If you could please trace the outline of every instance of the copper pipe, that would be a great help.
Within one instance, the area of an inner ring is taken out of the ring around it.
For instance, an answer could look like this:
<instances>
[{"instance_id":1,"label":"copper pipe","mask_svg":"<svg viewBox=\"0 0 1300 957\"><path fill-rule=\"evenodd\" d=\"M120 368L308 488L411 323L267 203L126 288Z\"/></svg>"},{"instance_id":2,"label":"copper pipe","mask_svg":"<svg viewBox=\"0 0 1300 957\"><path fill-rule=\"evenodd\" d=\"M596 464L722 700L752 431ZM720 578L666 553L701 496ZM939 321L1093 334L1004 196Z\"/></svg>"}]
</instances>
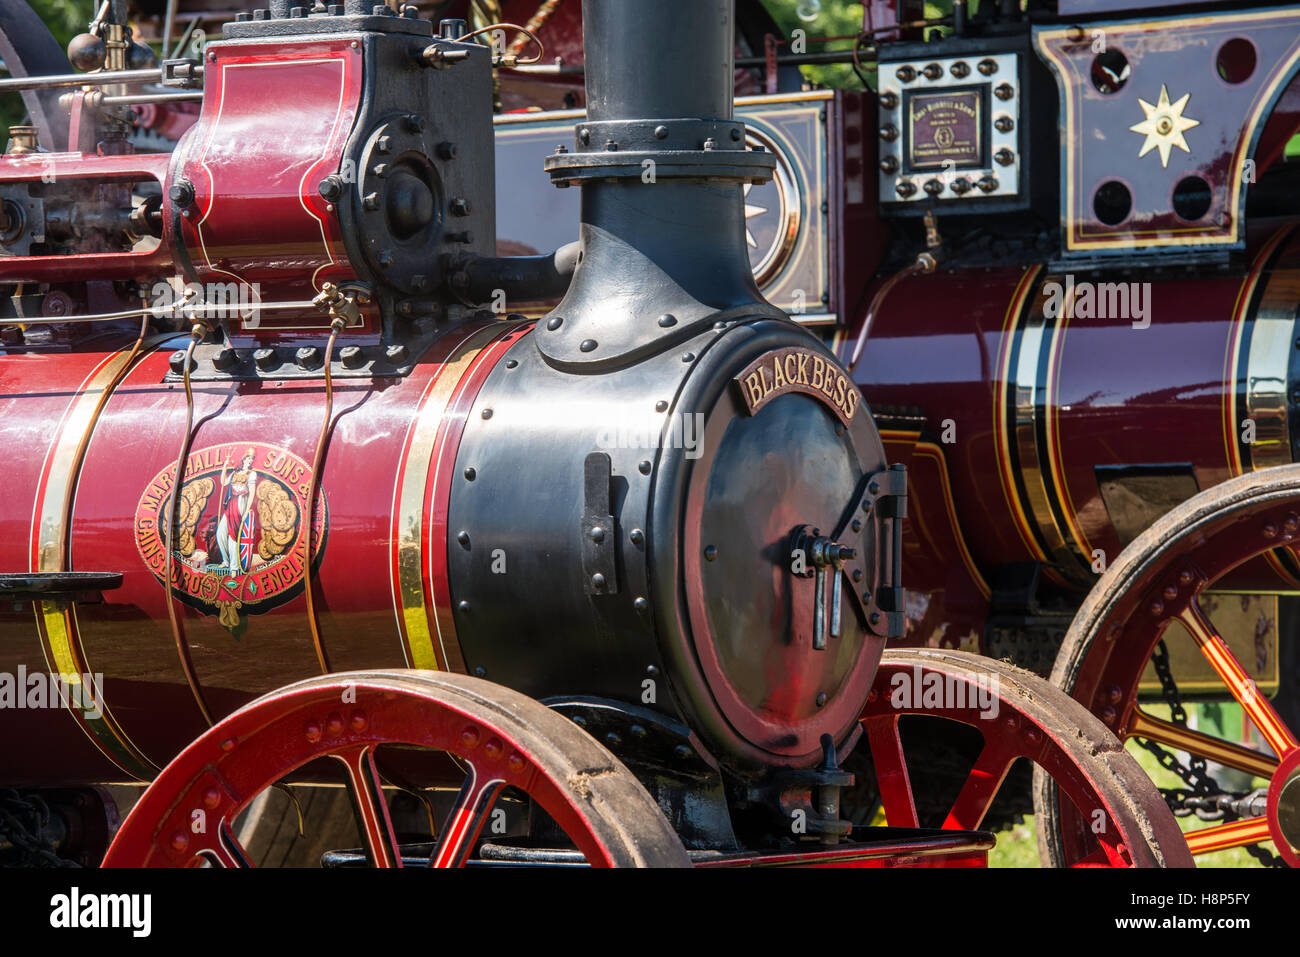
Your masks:
<instances>
[{"instance_id":1,"label":"copper pipe","mask_svg":"<svg viewBox=\"0 0 1300 957\"><path fill-rule=\"evenodd\" d=\"M201 310L205 308L219 309L228 309L233 307L215 305L206 307L201 304L193 304L191 299L184 299L171 306L165 307L148 307L117 312L86 315L29 317L15 317L2 323L6 326L24 326L31 325L118 321L142 316L160 318L181 315L184 309ZM289 302L258 303L255 308L260 311L293 311L316 310L316 305L312 301Z\"/></svg>"},{"instance_id":2,"label":"copper pipe","mask_svg":"<svg viewBox=\"0 0 1300 957\"><path fill-rule=\"evenodd\" d=\"M881 307L885 298L898 282L909 276L932 273L937 265L937 261L931 253L923 251L911 265L890 277L877 291L870 304L852 356L845 370L851 374L860 360L873 322Z\"/></svg>"},{"instance_id":3,"label":"copper pipe","mask_svg":"<svg viewBox=\"0 0 1300 957\"><path fill-rule=\"evenodd\" d=\"M195 348L206 334L207 327L197 324L192 327L190 342L185 355L183 380L186 403L186 423L178 457L165 538L166 559L164 589L170 624L176 650L190 689L205 721L211 726L214 722L196 677L190 653L176 610L172 587L175 560L174 537L178 522L177 517L185 466L192 440L194 409L190 375L190 368Z\"/></svg>"},{"instance_id":4,"label":"copper pipe","mask_svg":"<svg viewBox=\"0 0 1300 957\"><path fill-rule=\"evenodd\" d=\"M332 354L339 334L347 324L343 316L336 316L331 323L329 336L324 355L325 401L325 415L317 442L310 477L309 492L306 501L306 529L304 587L309 625L315 649L323 674L330 674L331 669L320 632L314 599L313 580L313 555L314 507L320 483L320 474L333 417L333 396L331 366Z\"/></svg>"}]
</instances>

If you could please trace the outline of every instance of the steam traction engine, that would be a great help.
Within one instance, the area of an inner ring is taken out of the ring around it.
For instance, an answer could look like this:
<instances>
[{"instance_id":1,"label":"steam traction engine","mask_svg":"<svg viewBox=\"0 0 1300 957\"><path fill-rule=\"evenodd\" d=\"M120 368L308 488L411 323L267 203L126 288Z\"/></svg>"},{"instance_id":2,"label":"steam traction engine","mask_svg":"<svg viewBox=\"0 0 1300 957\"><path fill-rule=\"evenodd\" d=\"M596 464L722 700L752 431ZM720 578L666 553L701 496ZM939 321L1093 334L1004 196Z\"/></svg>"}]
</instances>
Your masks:
<instances>
[{"instance_id":1,"label":"steam traction engine","mask_svg":"<svg viewBox=\"0 0 1300 957\"><path fill-rule=\"evenodd\" d=\"M779 160L775 180L746 194L751 263L764 296L819 333L855 376L879 427L889 461L907 465L909 502L903 538L905 645L976 650L1035 670L1061 684L1119 735L1152 751L1170 774L1162 783L1197 855L1242 846L1265 862L1297 864L1300 702L1293 477L1297 388L1295 138L1298 10L1282 3L1250 10L1211 2L1184 5L1126 0L934 5L942 15L926 21L917 3L869 2L852 54L817 51L814 23L803 59L754 4L742 5L737 26L739 116ZM519 192L503 205L502 236L536 245L577 218L576 201ZM1041 779L1034 795L1047 863L1080 860L1079 823ZM911 739L930 791L957 788L979 745ZM565 114L544 113L500 118L497 161L505 166L550 137ZM839 58L865 72L845 90L804 90L783 71ZM528 67L552 88L531 100L542 105L581 70L568 47L563 68ZM1010 778L989 820L1029 809L1030 781ZM541 35L557 46L576 29L576 9L560 4ZM943 806L921 809L921 820L943 820Z\"/></svg>"},{"instance_id":2,"label":"steam traction engine","mask_svg":"<svg viewBox=\"0 0 1300 957\"><path fill-rule=\"evenodd\" d=\"M746 250L743 186L769 180L777 162L733 119L731 2L584 3L586 116L544 166L553 183L582 192L578 245L531 257L499 257L494 243L492 57L461 23L350 2L312 11L280 2L229 24L198 60L147 68L179 90L203 87L200 118L170 155L136 155L125 140L122 110L134 97L121 9L105 10L103 69L69 78L14 79L44 116L50 89L70 89L68 136L40 126L0 161L6 230L0 424L6 447L0 672L24 679L3 709L6 798L50 810L29 832L7 834L11 854L97 858L115 823L106 783L151 782L113 838L108 865L295 863L304 837L262 834L284 794L323 821L310 840L333 838L335 795L346 795L360 832L313 849L328 864L747 864L981 865L993 838L978 828L1008 768L1022 756L1040 767L1091 829L1085 862L1133 867L1191 863L1173 816L1136 763L1086 709L1027 672L967 652L884 649L904 632L903 527L909 493L849 375L825 345L758 294ZM985 742L940 827L921 828L899 722L912 715L938 719ZM563 298L536 321L488 309L501 292L511 303ZM891 828L868 824L883 799Z\"/></svg>"}]
</instances>

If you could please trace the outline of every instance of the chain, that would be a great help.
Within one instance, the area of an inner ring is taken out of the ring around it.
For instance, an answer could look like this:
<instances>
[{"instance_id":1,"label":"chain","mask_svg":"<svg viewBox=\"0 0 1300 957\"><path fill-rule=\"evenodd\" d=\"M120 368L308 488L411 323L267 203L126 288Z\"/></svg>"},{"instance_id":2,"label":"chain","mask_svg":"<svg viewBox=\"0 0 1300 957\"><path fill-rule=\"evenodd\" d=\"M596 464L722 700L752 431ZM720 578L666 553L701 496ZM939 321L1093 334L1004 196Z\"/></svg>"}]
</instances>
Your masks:
<instances>
[{"instance_id":1,"label":"chain","mask_svg":"<svg viewBox=\"0 0 1300 957\"><path fill-rule=\"evenodd\" d=\"M1249 804L1253 795L1234 795L1223 792L1213 777L1208 774L1205 757L1189 752L1189 766L1184 766L1175 755L1151 740L1139 737L1138 744L1153 755L1162 767L1174 773L1186 784L1188 789L1159 789L1175 815L1182 818L1194 812L1199 819L1209 822L1238 819L1241 808ZM1168 649L1162 638L1152 654L1151 660L1161 685L1162 696L1170 708L1172 723L1184 729L1188 728L1186 711L1170 667ZM1246 852L1264 866L1279 868L1288 866L1283 860L1256 844L1244 845Z\"/></svg>"},{"instance_id":2,"label":"chain","mask_svg":"<svg viewBox=\"0 0 1300 957\"><path fill-rule=\"evenodd\" d=\"M24 799L16 790L6 789L0 792L0 836L19 851L18 865L57 868L78 867L76 863L59 857L53 844L43 833L51 818L51 811L41 798L33 794Z\"/></svg>"}]
</instances>

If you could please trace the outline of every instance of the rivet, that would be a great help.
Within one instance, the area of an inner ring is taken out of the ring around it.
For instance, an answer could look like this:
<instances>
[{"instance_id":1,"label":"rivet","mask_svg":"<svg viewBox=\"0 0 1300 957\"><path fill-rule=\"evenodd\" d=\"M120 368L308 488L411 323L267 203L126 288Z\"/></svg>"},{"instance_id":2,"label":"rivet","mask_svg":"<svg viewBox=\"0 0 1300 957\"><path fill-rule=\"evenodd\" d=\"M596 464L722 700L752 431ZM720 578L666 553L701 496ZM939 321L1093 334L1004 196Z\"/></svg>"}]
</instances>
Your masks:
<instances>
[{"instance_id":1,"label":"rivet","mask_svg":"<svg viewBox=\"0 0 1300 957\"><path fill-rule=\"evenodd\" d=\"M1266 523L1262 529L1262 533L1265 538L1271 539L1276 537L1277 531L1276 525L1272 523Z\"/></svg>"},{"instance_id":2,"label":"rivet","mask_svg":"<svg viewBox=\"0 0 1300 957\"><path fill-rule=\"evenodd\" d=\"M671 314L664 314L659 317L658 321L658 325L663 328L669 328L677 324L677 318Z\"/></svg>"},{"instance_id":3,"label":"rivet","mask_svg":"<svg viewBox=\"0 0 1300 957\"><path fill-rule=\"evenodd\" d=\"M586 718L576 715L570 720L577 726L581 728L585 728L587 724Z\"/></svg>"},{"instance_id":4,"label":"rivet","mask_svg":"<svg viewBox=\"0 0 1300 957\"><path fill-rule=\"evenodd\" d=\"M862 593L862 599L864 603L870 603L872 600L872 594L868 589Z\"/></svg>"},{"instance_id":5,"label":"rivet","mask_svg":"<svg viewBox=\"0 0 1300 957\"><path fill-rule=\"evenodd\" d=\"M859 569L854 569L851 576L853 581L856 583L860 582L863 578L863 572Z\"/></svg>"},{"instance_id":6,"label":"rivet","mask_svg":"<svg viewBox=\"0 0 1300 957\"><path fill-rule=\"evenodd\" d=\"M704 556L706 560L712 562L717 558L718 551L715 545L707 545L704 550Z\"/></svg>"},{"instance_id":7,"label":"rivet","mask_svg":"<svg viewBox=\"0 0 1300 957\"><path fill-rule=\"evenodd\" d=\"M480 666L474 668L473 673L475 677L482 678L486 678L486 669Z\"/></svg>"},{"instance_id":8,"label":"rivet","mask_svg":"<svg viewBox=\"0 0 1300 957\"><path fill-rule=\"evenodd\" d=\"M485 420L491 419L493 415L493 410L490 408L484 408L481 413L481 418Z\"/></svg>"},{"instance_id":9,"label":"rivet","mask_svg":"<svg viewBox=\"0 0 1300 957\"><path fill-rule=\"evenodd\" d=\"M674 750L675 756L682 760L690 760L694 755L693 749L686 745L678 745Z\"/></svg>"},{"instance_id":10,"label":"rivet","mask_svg":"<svg viewBox=\"0 0 1300 957\"><path fill-rule=\"evenodd\" d=\"M643 543L644 539L644 532L639 528L633 528L630 533L629 538L632 544L639 545Z\"/></svg>"},{"instance_id":11,"label":"rivet","mask_svg":"<svg viewBox=\"0 0 1300 957\"><path fill-rule=\"evenodd\" d=\"M634 608L638 613L645 614L649 609L649 604L647 599L643 597L637 597L634 602Z\"/></svg>"},{"instance_id":12,"label":"rivet","mask_svg":"<svg viewBox=\"0 0 1300 957\"><path fill-rule=\"evenodd\" d=\"M507 764L510 770L515 773L521 772L526 767L526 762L522 755L517 752L512 752L507 759Z\"/></svg>"},{"instance_id":13,"label":"rivet","mask_svg":"<svg viewBox=\"0 0 1300 957\"><path fill-rule=\"evenodd\" d=\"M590 540L599 544L605 540L605 530L600 526L593 526L588 533Z\"/></svg>"},{"instance_id":14,"label":"rivet","mask_svg":"<svg viewBox=\"0 0 1300 957\"><path fill-rule=\"evenodd\" d=\"M230 738L220 743L220 749L224 752L228 752L233 751L237 743L236 738Z\"/></svg>"},{"instance_id":15,"label":"rivet","mask_svg":"<svg viewBox=\"0 0 1300 957\"><path fill-rule=\"evenodd\" d=\"M458 604L458 609L462 612L468 612L470 609L470 603L466 600L461 600Z\"/></svg>"},{"instance_id":16,"label":"rivet","mask_svg":"<svg viewBox=\"0 0 1300 957\"><path fill-rule=\"evenodd\" d=\"M1177 597L1178 591L1177 587L1173 585L1169 585L1164 588L1163 593L1165 599L1171 601Z\"/></svg>"},{"instance_id":17,"label":"rivet","mask_svg":"<svg viewBox=\"0 0 1300 957\"><path fill-rule=\"evenodd\" d=\"M360 710L354 710L351 716L350 721L353 730L357 732L364 731L368 725L368 717L364 711Z\"/></svg>"},{"instance_id":18,"label":"rivet","mask_svg":"<svg viewBox=\"0 0 1300 957\"><path fill-rule=\"evenodd\" d=\"M598 345L597 341L593 339L585 339L580 345L580 350L585 353L594 351Z\"/></svg>"},{"instance_id":19,"label":"rivet","mask_svg":"<svg viewBox=\"0 0 1300 957\"><path fill-rule=\"evenodd\" d=\"M320 740L322 734L322 730L319 723L314 721L309 721L304 728L306 740L313 743Z\"/></svg>"},{"instance_id":20,"label":"rivet","mask_svg":"<svg viewBox=\"0 0 1300 957\"><path fill-rule=\"evenodd\" d=\"M1041 742L1042 738L1042 732L1037 728L1031 726L1025 729L1024 737L1027 743L1035 746Z\"/></svg>"},{"instance_id":21,"label":"rivet","mask_svg":"<svg viewBox=\"0 0 1300 957\"><path fill-rule=\"evenodd\" d=\"M559 329L563 323L563 317L559 316L552 316L547 323L547 329L550 331L554 331Z\"/></svg>"},{"instance_id":22,"label":"rivet","mask_svg":"<svg viewBox=\"0 0 1300 957\"><path fill-rule=\"evenodd\" d=\"M819 692L816 698L816 707L824 707L828 699L825 692Z\"/></svg>"},{"instance_id":23,"label":"rivet","mask_svg":"<svg viewBox=\"0 0 1300 957\"><path fill-rule=\"evenodd\" d=\"M651 664L646 667L646 674L653 677L659 675L659 668L655 665Z\"/></svg>"},{"instance_id":24,"label":"rivet","mask_svg":"<svg viewBox=\"0 0 1300 957\"><path fill-rule=\"evenodd\" d=\"M499 738L493 737L487 741L484 747L485 754L492 759L497 759L504 753L504 744Z\"/></svg>"},{"instance_id":25,"label":"rivet","mask_svg":"<svg viewBox=\"0 0 1300 957\"><path fill-rule=\"evenodd\" d=\"M480 731L475 727L469 726L462 730L460 737L460 743L464 749L469 750L476 748L480 741Z\"/></svg>"},{"instance_id":26,"label":"rivet","mask_svg":"<svg viewBox=\"0 0 1300 957\"><path fill-rule=\"evenodd\" d=\"M515 369L518 365L518 361L514 359L509 359L505 364L507 369Z\"/></svg>"},{"instance_id":27,"label":"rivet","mask_svg":"<svg viewBox=\"0 0 1300 957\"><path fill-rule=\"evenodd\" d=\"M667 410L668 406L668 402L664 400L658 400L655 405L655 411L661 413Z\"/></svg>"},{"instance_id":28,"label":"rivet","mask_svg":"<svg viewBox=\"0 0 1300 957\"><path fill-rule=\"evenodd\" d=\"M1102 709L1100 716L1103 722L1109 725L1114 723L1117 717L1116 709L1111 707L1107 707Z\"/></svg>"},{"instance_id":29,"label":"rivet","mask_svg":"<svg viewBox=\"0 0 1300 957\"><path fill-rule=\"evenodd\" d=\"M881 616L878 612L873 612L870 616L870 623L874 625L878 624Z\"/></svg>"},{"instance_id":30,"label":"rivet","mask_svg":"<svg viewBox=\"0 0 1300 957\"><path fill-rule=\"evenodd\" d=\"M601 573L596 573L591 576L591 585L597 590L603 590L605 586L606 582L605 576Z\"/></svg>"},{"instance_id":31,"label":"rivet","mask_svg":"<svg viewBox=\"0 0 1300 957\"><path fill-rule=\"evenodd\" d=\"M325 726L327 732L331 735L337 735L342 732L344 723L341 715L336 712L332 712L327 716Z\"/></svg>"},{"instance_id":32,"label":"rivet","mask_svg":"<svg viewBox=\"0 0 1300 957\"><path fill-rule=\"evenodd\" d=\"M189 836L183 831L179 830L174 832L170 840L171 847L176 851L183 851L188 847L189 841Z\"/></svg>"},{"instance_id":33,"label":"rivet","mask_svg":"<svg viewBox=\"0 0 1300 957\"><path fill-rule=\"evenodd\" d=\"M204 791L203 798L203 804L210 810L214 809L220 804L220 791L215 787L209 787Z\"/></svg>"},{"instance_id":34,"label":"rivet","mask_svg":"<svg viewBox=\"0 0 1300 957\"><path fill-rule=\"evenodd\" d=\"M467 467L462 474L467 481L474 481L476 477L476 470L472 467Z\"/></svg>"},{"instance_id":35,"label":"rivet","mask_svg":"<svg viewBox=\"0 0 1300 957\"><path fill-rule=\"evenodd\" d=\"M650 460L642 460L638 465L638 471L642 474L647 476L650 472L652 468Z\"/></svg>"},{"instance_id":36,"label":"rivet","mask_svg":"<svg viewBox=\"0 0 1300 957\"><path fill-rule=\"evenodd\" d=\"M682 361L685 363L689 363L695 361L695 354L688 352L682 356Z\"/></svg>"},{"instance_id":37,"label":"rivet","mask_svg":"<svg viewBox=\"0 0 1300 957\"><path fill-rule=\"evenodd\" d=\"M1163 602L1159 600L1154 600L1149 607L1150 614L1154 617L1158 617L1162 615L1164 610L1164 606Z\"/></svg>"},{"instance_id":38,"label":"rivet","mask_svg":"<svg viewBox=\"0 0 1300 957\"><path fill-rule=\"evenodd\" d=\"M655 127L654 134L655 138L662 140L667 138L669 134L669 130L667 126L663 125L660 125Z\"/></svg>"},{"instance_id":39,"label":"rivet","mask_svg":"<svg viewBox=\"0 0 1300 957\"><path fill-rule=\"evenodd\" d=\"M622 741L621 736L614 732L610 732L605 735L605 743L612 748L615 748L621 745Z\"/></svg>"},{"instance_id":40,"label":"rivet","mask_svg":"<svg viewBox=\"0 0 1300 957\"><path fill-rule=\"evenodd\" d=\"M628 730L630 735L635 738L644 739L648 734L646 728L638 724L633 724Z\"/></svg>"},{"instance_id":41,"label":"rivet","mask_svg":"<svg viewBox=\"0 0 1300 957\"><path fill-rule=\"evenodd\" d=\"M856 533L861 532L863 526L861 520L855 518L851 524L852 531Z\"/></svg>"},{"instance_id":42,"label":"rivet","mask_svg":"<svg viewBox=\"0 0 1300 957\"><path fill-rule=\"evenodd\" d=\"M458 543L464 546L468 546L470 543L470 534L465 530L460 530L457 535L457 539Z\"/></svg>"}]
</instances>

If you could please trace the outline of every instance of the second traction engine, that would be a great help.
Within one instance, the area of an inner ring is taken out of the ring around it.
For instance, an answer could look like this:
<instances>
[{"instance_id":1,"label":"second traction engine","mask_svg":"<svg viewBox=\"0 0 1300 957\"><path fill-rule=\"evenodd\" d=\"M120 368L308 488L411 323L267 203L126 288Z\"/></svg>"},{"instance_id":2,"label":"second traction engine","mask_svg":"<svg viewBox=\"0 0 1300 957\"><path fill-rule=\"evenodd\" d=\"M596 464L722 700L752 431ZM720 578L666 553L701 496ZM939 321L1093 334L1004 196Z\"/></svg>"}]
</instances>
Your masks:
<instances>
[{"instance_id":1,"label":"second traction engine","mask_svg":"<svg viewBox=\"0 0 1300 957\"><path fill-rule=\"evenodd\" d=\"M850 750L886 639L902 632L899 537L906 493L854 384L822 343L764 300L753 283L745 242L742 185L769 179L775 163L733 118L728 0L635 4L586 2L588 116L545 167L555 185L583 190L579 245L536 258L495 257L490 55L453 20L435 37L426 21L389 12L279 10L231 24L205 51L203 115L170 158L43 152L5 162L0 187L34 214L81 181L131 184L156 237L87 254L49 242L0 260L0 278L30 312L24 341L0 358L0 440L9 450L0 520L0 568L30 570L30 589L0 611L0 668L103 673L102 711L18 711L0 751L10 784L149 779L187 742L252 697L320 672L391 667L461 671L512 687L573 718L637 770L669 809L700 787L774 809L785 780L839 782L836 756ZM161 305L159 290L222 288L236 305L221 313ZM565 297L537 323L486 309L500 292L513 302ZM734 842L726 817L695 823L715 847ZM838 833L841 822L810 807L811 826ZM671 69L654 52L662 47L693 69ZM155 308L142 314L130 299L143 291ZM57 296L68 320L48 313Z\"/></svg>"}]
</instances>

